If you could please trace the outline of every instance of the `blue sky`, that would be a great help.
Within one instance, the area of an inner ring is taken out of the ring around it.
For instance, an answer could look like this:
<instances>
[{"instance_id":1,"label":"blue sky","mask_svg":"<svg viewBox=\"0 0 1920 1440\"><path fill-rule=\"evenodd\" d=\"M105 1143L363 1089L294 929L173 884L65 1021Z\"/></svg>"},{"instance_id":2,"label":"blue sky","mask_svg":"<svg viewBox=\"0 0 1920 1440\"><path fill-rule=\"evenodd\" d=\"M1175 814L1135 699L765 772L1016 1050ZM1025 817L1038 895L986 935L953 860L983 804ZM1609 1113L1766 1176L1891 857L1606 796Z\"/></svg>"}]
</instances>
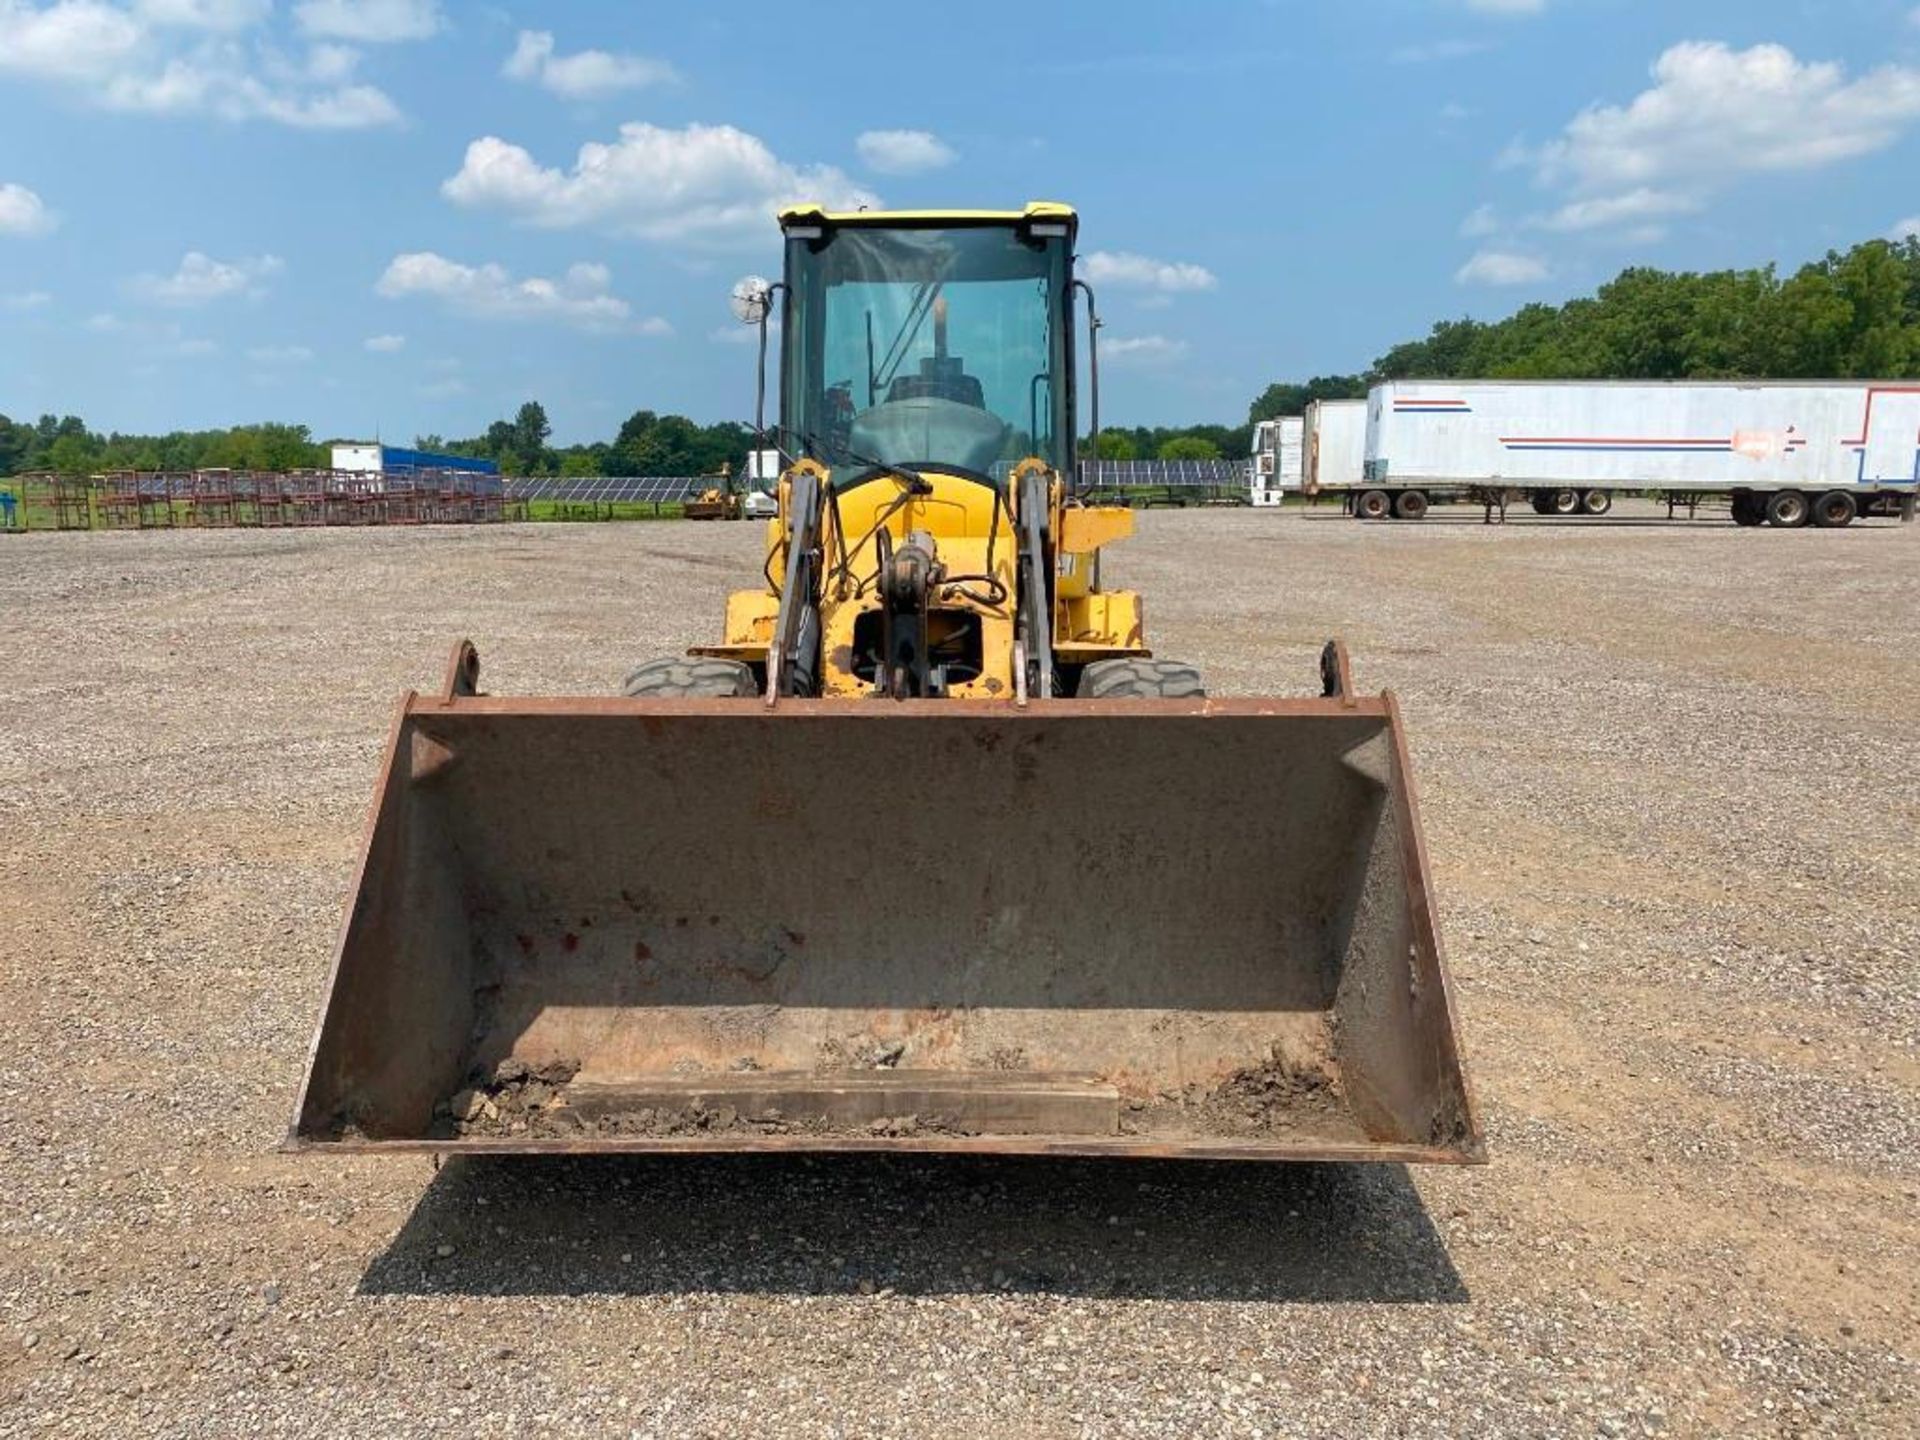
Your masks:
<instances>
[{"instance_id":1,"label":"blue sky","mask_svg":"<svg viewBox=\"0 0 1920 1440\"><path fill-rule=\"evenodd\" d=\"M1920 224L1920 10L1912 0L1788 3L1657 0L1413 0L902 4L557 3L508 5L402 0L0 0L0 413L79 412L96 428L149 431L275 418L306 422L320 435L473 434L529 396L546 403L561 441L606 437L636 407L736 419L751 411L753 358L724 303L734 277L778 266L771 206L796 195L924 207L1068 200L1082 209L1081 253L1105 311L1103 419L1126 424L1238 419L1266 381L1355 368L1444 315L1486 316L1584 291L1631 262L1686 268L1782 262Z\"/></svg>"}]
</instances>

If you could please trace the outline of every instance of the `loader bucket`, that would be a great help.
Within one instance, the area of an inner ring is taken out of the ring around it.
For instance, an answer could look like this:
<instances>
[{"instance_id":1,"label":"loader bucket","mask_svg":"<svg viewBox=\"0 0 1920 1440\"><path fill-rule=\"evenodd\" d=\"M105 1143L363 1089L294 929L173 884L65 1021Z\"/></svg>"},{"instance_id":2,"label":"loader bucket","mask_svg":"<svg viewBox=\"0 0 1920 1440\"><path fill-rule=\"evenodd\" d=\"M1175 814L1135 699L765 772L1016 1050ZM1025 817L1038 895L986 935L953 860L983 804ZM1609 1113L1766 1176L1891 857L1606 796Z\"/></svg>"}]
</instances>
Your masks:
<instances>
[{"instance_id":1,"label":"loader bucket","mask_svg":"<svg viewBox=\"0 0 1920 1440\"><path fill-rule=\"evenodd\" d=\"M458 695L438 698L407 697L397 718L290 1144L296 1148L520 1152L893 1149L1327 1160L1478 1161L1483 1141L1462 1069L1400 725L1391 699L974 702L520 699Z\"/></svg>"}]
</instances>

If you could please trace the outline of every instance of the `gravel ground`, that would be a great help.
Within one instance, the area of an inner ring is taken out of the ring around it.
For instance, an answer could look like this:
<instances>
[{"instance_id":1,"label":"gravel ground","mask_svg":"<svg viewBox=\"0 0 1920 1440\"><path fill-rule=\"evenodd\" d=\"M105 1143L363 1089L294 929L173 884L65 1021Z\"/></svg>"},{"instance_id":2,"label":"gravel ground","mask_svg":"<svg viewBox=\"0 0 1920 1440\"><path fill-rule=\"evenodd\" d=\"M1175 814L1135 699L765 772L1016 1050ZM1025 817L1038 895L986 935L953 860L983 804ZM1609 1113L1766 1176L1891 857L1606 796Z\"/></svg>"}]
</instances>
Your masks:
<instances>
[{"instance_id":1,"label":"gravel ground","mask_svg":"<svg viewBox=\"0 0 1920 1440\"><path fill-rule=\"evenodd\" d=\"M1310 693L1320 639L1344 634L1362 687L1396 689L1407 713L1469 1053L1495 1159L1484 1170L1238 1167L888 1158L463 1163L279 1155L392 702L403 688L436 686L450 641L473 635L496 692L610 692L626 664L715 634L724 590L754 573L758 526L669 524L373 532L0 536L0 1356L0 1434L490 1434L1147 1435L1913 1435L1920 1426L1920 796L1910 728L1920 711L1920 527L1756 533L1632 512L1610 524L1438 514L1422 526L1358 525L1322 513L1154 512L1109 560L1108 580L1142 587L1159 652L1201 664L1216 694Z\"/></svg>"}]
</instances>

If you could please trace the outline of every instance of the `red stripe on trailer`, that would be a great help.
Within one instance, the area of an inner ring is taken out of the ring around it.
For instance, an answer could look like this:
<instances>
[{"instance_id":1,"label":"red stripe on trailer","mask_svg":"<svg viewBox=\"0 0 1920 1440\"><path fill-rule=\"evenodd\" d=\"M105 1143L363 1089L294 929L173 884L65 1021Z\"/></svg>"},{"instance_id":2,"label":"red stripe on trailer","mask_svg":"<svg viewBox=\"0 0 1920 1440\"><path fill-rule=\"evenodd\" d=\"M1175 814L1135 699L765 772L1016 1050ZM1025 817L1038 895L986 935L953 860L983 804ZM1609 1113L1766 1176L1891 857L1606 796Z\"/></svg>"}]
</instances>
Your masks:
<instances>
[{"instance_id":1,"label":"red stripe on trailer","mask_svg":"<svg viewBox=\"0 0 1920 1440\"><path fill-rule=\"evenodd\" d=\"M1870 434L1871 418L1874 400L1877 394L1920 394L1920 385L1900 385L1896 386L1870 386L1867 391L1861 434L1858 439L1841 441L1842 447L1866 446Z\"/></svg>"},{"instance_id":2,"label":"red stripe on trailer","mask_svg":"<svg viewBox=\"0 0 1920 1440\"><path fill-rule=\"evenodd\" d=\"M1501 437L1501 444L1626 445L1691 445L1725 447L1731 444L1730 438L1707 439L1693 438L1601 437Z\"/></svg>"}]
</instances>

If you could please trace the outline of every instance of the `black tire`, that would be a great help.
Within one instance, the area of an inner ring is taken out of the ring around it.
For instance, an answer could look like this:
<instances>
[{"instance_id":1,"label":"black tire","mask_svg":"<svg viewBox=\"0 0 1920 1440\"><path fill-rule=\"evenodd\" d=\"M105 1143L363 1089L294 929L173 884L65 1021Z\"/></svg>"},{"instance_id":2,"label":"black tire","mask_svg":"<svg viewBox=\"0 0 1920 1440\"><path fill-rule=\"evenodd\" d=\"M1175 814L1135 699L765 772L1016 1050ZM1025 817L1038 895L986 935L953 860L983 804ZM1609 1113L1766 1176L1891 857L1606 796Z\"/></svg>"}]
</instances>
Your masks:
<instances>
[{"instance_id":1,"label":"black tire","mask_svg":"<svg viewBox=\"0 0 1920 1440\"><path fill-rule=\"evenodd\" d=\"M1804 494L1798 491L1785 490L1774 493L1767 499L1765 509L1767 523L1778 528L1797 528L1808 523L1811 508Z\"/></svg>"},{"instance_id":2,"label":"black tire","mask_svg":"<svg viewBox=\"0 0 1920 1440\"><path fill-rule=\"evenodd\" d=\"M1764 506L1760 502L1759 497L1750 492L1735 492L1731 498L1731 514L1734 524L1743 527L1757 527L1765 522Z\"/></svg>"},{"instance_id":3,"label":"black tire","mask_svg":"<svg viewBox=\"0 0 1920 1440\"><path fill-rule=\"evenodd\" d=\"M1529 493L1530 504L1535 513L1541 515L1549 515L1553 513L1550 492L1535 490Z\"/></svg>"},{"instance_id":4,"label":"black tire","mask_svg":"<svg viewBox=\"0 0 1920 1440\"><path fill-rule=\"evenodd\" d=\"M1356 503L1355 513L1358 518L1374 520L1383 519L1392 514L1392 501L1386 491L1375 489L1361 493Z\"/></svg>"},{"instance_id":5,"label":"black tire","mask_svg":"<svg viewBox=\"0 0 1920 1440\"><path fill-rule=\"evenodd\" d=\"M1574 515L1580 511L1580 497L1578 491L1571 489L1562 489L1551 492L1549 496L1549 513L1560 515Z\"/></svg>"},{"instance_id":6,"label":"black tire","mask_svg":"<svg viewBox=\"0 0 1920 1440\"><path fill-rule=\"evenodd\" d=\"M1200 698L1206 694L1198 668L1182 662L1141 658L1126 658L1093 662L1083 667L1074 693L1077 699Z\"/></svg>"},{"instance_id":7,"label":"black tire","mask_svg":"<svg viewBox=\"0 0 1920 1440\"><path fill-rule=\"evenodd\" d=\"M1598 517L1606 514L1612 509L1613 499L1611 491L1591 489L1584 492L1581 497L1581 509L1588 515Z\"/></svg>"},{"instance_id":8,"label":"black tire","mask_svg":"<svg viewBox=\"0 0 1920 1440\"><path fill-rule=\"evenodd\" d=\"M1429 502L1424 493L1417 490L1407 490L1399 493L1395 498L1394 513L1397 518L1405 520L1417 520L1424 519L1428 510Z\"/></svg>"},{"instance_id":9,"label":"black tire","mask_svg":"<svg viewBox=\"0 0 1920 1440\"><path fill-rule=\"evenodd\" d=\"M1813 503L1811 518L1816 528L1842 528L1852 523L1860 511L1857 502L1851 493L1835 490L1822 495Z\"/></svg>"},{"instance_id":10,"label":"black tire","mask_svg":"<svg viewBox=\"0 0 1920 1440\"><path fill-rule=\"evenodd\" d=\"M725 659L686 657L666 657L642 663L629 673L622 685L622 695L631 698L721 698L752 697L759 693L752 670L744 663Z\"/></svg>"}]
</instances>

